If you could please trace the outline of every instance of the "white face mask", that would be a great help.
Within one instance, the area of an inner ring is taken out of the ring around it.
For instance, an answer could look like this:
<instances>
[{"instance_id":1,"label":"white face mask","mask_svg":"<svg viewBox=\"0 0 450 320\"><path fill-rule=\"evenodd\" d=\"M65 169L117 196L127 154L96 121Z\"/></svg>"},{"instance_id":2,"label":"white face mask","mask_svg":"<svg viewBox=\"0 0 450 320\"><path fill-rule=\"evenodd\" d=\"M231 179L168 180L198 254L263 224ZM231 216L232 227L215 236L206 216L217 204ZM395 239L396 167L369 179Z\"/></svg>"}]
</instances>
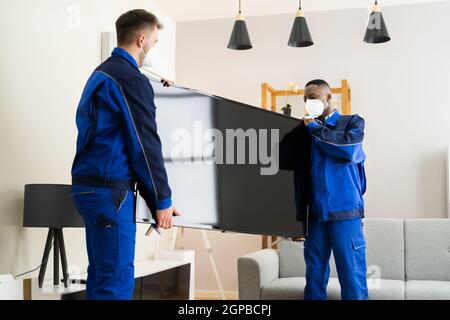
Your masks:
<instances>
[{"instance_id":1,"label":"white face mask","mask_svg":"<svg viewBox=\"0 0 450 320\"><path fill-rule=\"evenodd\" d=\"M142 65L143 67L147 67L151 68L153 65L153 50L149 49L149 51L147 52L142 48L141 48L143 56L144 54L144 59Z\"/></svg>"},{"instance_id":2,"label":"white face mask","mask_svg":"<svg viewBox=\"0 0 450 320\"><path fill-rule=\"evenodd\" d=\"M305 103L305 110L308 116L315 118L320 116L324 113L325 105L323 101L318 99L307 99Z\"/></svg>"}]
</instances>

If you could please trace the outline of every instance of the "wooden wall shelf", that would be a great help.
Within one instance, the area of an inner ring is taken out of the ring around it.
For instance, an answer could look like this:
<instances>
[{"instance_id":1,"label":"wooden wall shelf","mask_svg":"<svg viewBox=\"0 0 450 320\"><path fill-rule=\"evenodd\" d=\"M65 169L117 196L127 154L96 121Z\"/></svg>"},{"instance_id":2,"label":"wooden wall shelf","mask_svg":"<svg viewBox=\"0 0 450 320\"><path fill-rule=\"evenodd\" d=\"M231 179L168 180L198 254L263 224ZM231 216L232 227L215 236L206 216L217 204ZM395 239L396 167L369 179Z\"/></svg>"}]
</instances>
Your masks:
<instances>
[{"instance_id":1,"label":"wooden wall shelf","mask_svg":"<svg viewBox=\"0 0 450 320\"><path fill-rule=\"evenodd\" d=\"M274 89L272 86L267 83L262 83L261 90L261 104L262 108L267 110L269 106L269 96L270 98L270 110L277 113L277 97L296 96L304 96L304 90L283 89L283 90ZM340 110L338 111L342 114L350 114L351 110L351 89L347 80L341 80L341 87L336 87L331 89L332 94L340 94L341 96Z\"/></svg>"}]
</instances>

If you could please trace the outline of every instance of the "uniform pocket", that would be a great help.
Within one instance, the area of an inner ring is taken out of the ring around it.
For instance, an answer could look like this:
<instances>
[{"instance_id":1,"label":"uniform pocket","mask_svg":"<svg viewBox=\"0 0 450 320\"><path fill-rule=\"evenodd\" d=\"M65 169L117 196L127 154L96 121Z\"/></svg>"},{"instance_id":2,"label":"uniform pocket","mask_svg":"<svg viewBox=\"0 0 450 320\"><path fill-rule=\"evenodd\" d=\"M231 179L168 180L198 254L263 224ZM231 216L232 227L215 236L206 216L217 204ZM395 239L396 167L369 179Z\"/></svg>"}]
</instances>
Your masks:
<instances>
[{"instance_id":1,"label":"uniform pocket","mask_svg":"<svg viewBox=\"0 0 450 320\"><path fill-rule=\"evenodd\" d=\"M90 229L92 250L97 270L103 272L113 272L117 271L117 267L119 256L119 250L118 229L117 222L114 217L111 217L106 215L100 214L97 218L94 225Z\"/></svg>"},{"instance_id":2,"label":"uniform pocket","mask_svg":"<svg viewBox=\"0 0 450 320\"><path fill-rule=\"evenodd\" d=\"M351 239L352 243L354 264L354 270L355 274L362 276L360 277L365 277L366 273L366 262L365 253L366 243L365 239L363 235L358 235L360 236L356 236Z\"/></svg>"},{"instance_id":3,"label":"uniform pocket","mask_svg":"<svg viewBox=\"0 0 450 320\"><path fill-rule=\"evenodd\" d=\"M122 206L126 200L127 196L128 196L129 190L112 189L111 192L112 201L113 201L115 209L117 213L119 212Z\"/></svg>"},{"instance_id":4,"label":"uniform pocket","mask_svg":"<svg viewBox=\"0 0 450 320\"><path fill-rule=\"evenodd\" d=\"M366 245L365 238L363 236L360 236L352 238L352 245L354 250L361 249L359 248L364 248Z\"/></svg>"}]
</instances>

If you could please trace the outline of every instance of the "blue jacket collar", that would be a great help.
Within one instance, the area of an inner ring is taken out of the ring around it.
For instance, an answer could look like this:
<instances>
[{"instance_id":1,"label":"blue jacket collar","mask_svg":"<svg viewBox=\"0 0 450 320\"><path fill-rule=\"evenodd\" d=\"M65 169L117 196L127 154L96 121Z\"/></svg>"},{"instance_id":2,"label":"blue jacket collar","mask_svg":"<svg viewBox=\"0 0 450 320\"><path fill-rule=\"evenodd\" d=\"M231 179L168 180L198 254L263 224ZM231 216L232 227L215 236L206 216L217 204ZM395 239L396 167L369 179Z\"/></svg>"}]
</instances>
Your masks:
<instances>
[{"instance_id":1,"label":"blue jacket collar","mask_svg":"<svg viewBox=\"0 0 450 320\"><path fill-rule=\"evenodd\" d=\"M339 112L335 109L328 117L329 118L326 118L324 122L328 125L335 126L337 120L340 116Z\"/></svg>"},{"instance_id":2,"label":"blue jacket collar","mask_svg":"<svg viewBox=\"0 0 450 320\"><path fill-rule=\"evenodd\" d=\"M121 57L123 58L132 64L135 68L139 69L139 67L136 61L126 50L122 48L117 47L112 51L112 55L116 55Z\"/></svg>"}]
</instances>

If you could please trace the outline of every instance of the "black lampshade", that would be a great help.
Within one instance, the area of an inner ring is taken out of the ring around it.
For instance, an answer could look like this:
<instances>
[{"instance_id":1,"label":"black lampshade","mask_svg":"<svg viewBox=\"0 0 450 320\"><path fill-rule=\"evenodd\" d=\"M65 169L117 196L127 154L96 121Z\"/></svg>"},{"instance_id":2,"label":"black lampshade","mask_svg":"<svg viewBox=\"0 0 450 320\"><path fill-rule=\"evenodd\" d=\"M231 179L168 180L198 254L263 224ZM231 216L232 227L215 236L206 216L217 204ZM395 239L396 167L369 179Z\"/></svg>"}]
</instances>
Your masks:
<instances>
[{"instance_id":1,"label":"black lampshade","mask_svg":"<svg viewBox=\"0 0 450 320\"><path fill-rule=\"evenodd\" d=\"M288 45L292 47L306 47L310 46L314 44L305 18L301 9L298 9L296 17L292 29L289 40Z\"/></svg>"},{"instance_id":2,"label":"black lampshade","mask_svg":"<svg viewBox=\"0 0 450 320\"><path fill-rule=\"evenodd\" d=\"M64 227L70 227L75 228L80 227L84 227L84 223L76 208L70 195L71 185L47 184L29 184L25 186L23 227L53 228L60 229Z\"/></svg>"},{"instance_id":3,"label":"black lampshade","mask_svg":"<svg viewBox=\"0 0 450 320\"><path fill-rule=\"evenodd\" d=\"M238 50L244 50L251 49L252 45L246 24L245 20L241 14L239 14L235 21L231 36L229 40L228 47L229 49Z\"/></svg>"},{"instance_id":4,"label":"black lampshade","mask_svg":"<svg viewBox=\"0 0 450 320\"><path fill-rule=\"evenodd\" d=\"M391 39L386 26L380 6L376 3L370 16L364 39L364 42L368 43L372 43L374 44L387 42Z\"/></svg>"}]
</instances>

